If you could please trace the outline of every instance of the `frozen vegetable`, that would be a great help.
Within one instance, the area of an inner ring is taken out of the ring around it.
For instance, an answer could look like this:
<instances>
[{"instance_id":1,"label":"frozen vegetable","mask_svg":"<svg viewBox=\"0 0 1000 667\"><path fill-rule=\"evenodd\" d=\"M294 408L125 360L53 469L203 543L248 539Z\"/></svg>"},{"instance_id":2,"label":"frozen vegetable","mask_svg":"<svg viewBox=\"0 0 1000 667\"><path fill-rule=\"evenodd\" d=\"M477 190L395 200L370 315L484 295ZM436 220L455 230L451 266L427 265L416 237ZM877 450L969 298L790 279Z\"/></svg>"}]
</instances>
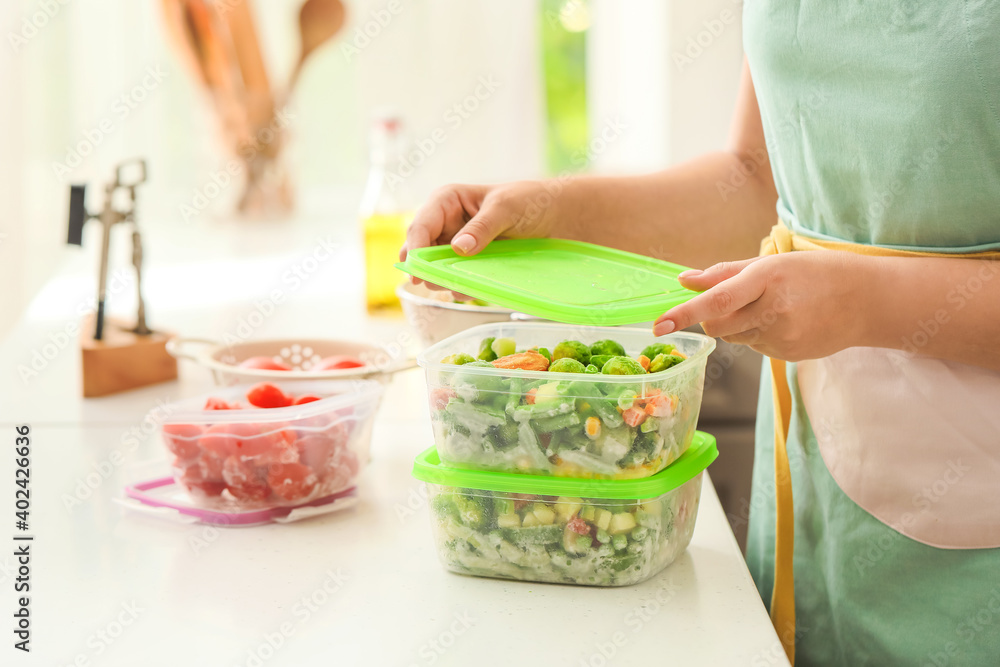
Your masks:
<instances>
[{"instance_id":1,"label":"frozen vegetable","mask_svg":"<svg viewBox=\"0 0 1000 667\"><path fill-rule=\"evenodd\" d=\"M605 363L616 355L593 355L590 360L590 364L595 365L598 369L598 370L602 369Z\"/></svg>"},{"instance_id":2,"label":"frozen vegetable","mask_svg":"<svg viewBox=\"0 0 1000 667\"><path fill-rule=\"evenodd\" d=\"M686 377L655 379L637 359L622 354L609 358L603 368L566 356L549 361L537 348L499 357L491 362L475 359L445 374L445 383L429 389L436 443L443 459L453 463L488 469L579 477L612 478L644 477L656 473L683 453L693 437L701 388ZM504 371L540 371L578 374L577 380L546 380L543 372L534 377L511 376ZM601 379L613 375L637 375L635 382ZM478 349L496 351L496 339L484 339ZM579 352L572 341L562 341L563 351ZM617 343L605 339L599 348L610 349ZM696 378L699 369L692 367Z\"/></svg>"},{"instance_id":3,"label":"frozen vegetable","mask_svg":"<svg viewBox=\"0 0 1000 667\"><path fill-rule=\"evenodd\" d=\"M568 340L558 343L552 351L552 360L554 361L563 358L569 358L574 359L585 365L589 363L591 355L589 347L578 341L572 340Z\"/></svg>"},{"instance_id":4,"label":"frozen vegetable","mask_svg":"<svg viewBox=\"0 0 1000 667\"><path fill-rule=\"evenodd\" d=\"M648 371L654 373L666 370L684 361L684 358L675 354L668 354L660 353L655 356L650 363Z\"/></svg>"},{"instance_id":5,"label":"frozen vegetable","mask_svg":"<svg viewBox=\"0 0 1000 667\"><path fill-rule=\"evenodd\" d=\"M671 354L675 352L676 348L675 345L663 343L654 343L645 347L640 353L650 359L654 359L659 354Z\"/></svg>"},{"instance_id":6,"label":"frozen vegetable","mask_svg":"<svg viewBox=\"0 0 1000 667\"><path fill-rule=\"evenodd\" d=\"M521 580L603 586L630 585L648 578L676 559L690 541L697 512L701 475L658 498L643 500L611 500L571 497L540 496L455 488L432 485L432 523L440 557L450 570L465 574Z\"/></svg>"},{"instance_id":7,"label":"frozen vegetable","mask_svg":"<svg viewBox=\"0 0 1000 667\"><path fill-rule=\"evenodd\" d=\"M476 359L470 355L465 353L459 353L450 355L441 360L441 363L456 365L462 365L474 362Z\"/></svg>"},{"instance_id":8,"label":"frozen vegetable","mask_svg":"<svg viewBox=\"0 0 1000 667\"><path fill-rule=\"evenodd\" d=\"M481 340L477 359L489 362L494 360L499 356L492 350L492 345L495 339L494 337L488 337Z\"/></svg>"},{"instance_id":9,"label":"frozen vegetable","mask_svg":"<svg viewBox=\"0 0 1000 667\"><path fill-rule=\"evenodd\" d=\"M596 342L590 345L590 351L591 355L624 356L626 353L624 347L616 341L607 339L596 341Z\"/></svg>"},{"instance_id":10,"label":"frozen vegetable","mask_svg":"<svg viewBox=\"0 0 1000 667\"><path fill-rule=\"evenodd\" d=\"M608 375L643 375L647 372L637 360L626 356L616 356L607 361L602 368L602 373Z\"/></svg>"},{"instance_id":11,"label":"frozen vegetable","mask_svg":"<svg viewBox=\"0 0 1000 667\"><path fill-rule=\"evenodd\" d=\"M584 364L574 359L568 358L560 358L550 364L549 371L553 372L570 373L584 373L586 368Z\"/></svg>"},{"instance_id":12,"label":"frozen vegetable","mask_svg":"<svg viewBox=\"0 0 1000 667\"><path fill-rule=\"evenodd\" d=\"M544 371L549 368L549 360L538 352L529 350L529 351L511 354L497 359L492 364L495 368L506 369L518 369L525 370Z\"/></svg>"}]
</instances>

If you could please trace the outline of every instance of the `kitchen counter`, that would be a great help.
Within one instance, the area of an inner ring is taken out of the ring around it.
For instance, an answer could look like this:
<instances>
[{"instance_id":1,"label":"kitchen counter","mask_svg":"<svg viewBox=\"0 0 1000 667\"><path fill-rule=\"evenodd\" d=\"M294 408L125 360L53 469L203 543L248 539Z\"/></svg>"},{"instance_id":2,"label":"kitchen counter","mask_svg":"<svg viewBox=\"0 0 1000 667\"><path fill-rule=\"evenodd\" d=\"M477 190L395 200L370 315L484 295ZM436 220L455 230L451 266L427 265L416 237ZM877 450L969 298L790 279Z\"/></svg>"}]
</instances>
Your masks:
<instances>
[{"instance_id":1,"label":"kitchen counter","mask_svg":"<svg viewBox=\"0 0 1000 667\"><path fill-rule=\"evenodd\" d=\"M399 373L387 390L373 437L372 462L361 478L358 504L351 509L292 524L229 529L177 522L128 510L118 503L124 484L167 472L167 460L146 413L157 404L212 391L210 373L185 361L178 381L101 399L79 399L79 354L74 340L63 342L92 294L94 257L86 252L70 257L0 347L0 429L8 454L0 458L2 512L13 523L13 425L29 423L32 430L32 653L15 652L10 633L0 652L3 664L124 666L501 665L587 666L660 664L735 665L787 665L711 483L706 479L693 543L677 562L646 583L626 588L598 589L471 578L446 573L436 560L421 485L409 476L413 457L432 441L421 371ZM148 298L153 324L194 336L308 337L361 338L389 346L411 344L400 316L369 318L359 298L360 257L352 235L328 235L323 220L294 225L247 228L206 222L203 228L155 226L147 232ZM10 620L15 604L13 546L0 548L0 613ZM129 312L129 290L123 290L111 311ZM276 289L284 297L265 313Z\"/></svg>"}]
</instances>

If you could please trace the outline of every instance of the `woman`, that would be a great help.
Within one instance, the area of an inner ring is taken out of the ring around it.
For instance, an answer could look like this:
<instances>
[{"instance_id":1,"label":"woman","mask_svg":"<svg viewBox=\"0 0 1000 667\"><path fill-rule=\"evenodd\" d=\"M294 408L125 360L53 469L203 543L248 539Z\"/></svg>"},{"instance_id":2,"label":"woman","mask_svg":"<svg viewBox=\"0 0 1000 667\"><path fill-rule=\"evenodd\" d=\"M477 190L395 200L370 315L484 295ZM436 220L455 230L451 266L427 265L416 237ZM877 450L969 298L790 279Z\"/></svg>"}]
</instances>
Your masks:
<instances>
[{"instance_id":1,"label":"woman","mask_svg":"<svg viewBox=\"0 0 1000 667\"><path fill-rule=\"evenodd\" d=\"M1000 272L1000 243L1000 5L982 2L904 3L807 3L755 0L743 11L746 56L729 149L660 173L626 178L581 177L564 182L521 182L492 186L458 185L441 188L414 218L404 249L449 242L461 254L475 254L496 236L574 238L665 258L704 269L683 275L685 285L705 293L663 314L653 329L658 336L701 322L707 334L750 346L777 361L774 387L766 372L760 395L748 553L749 565L765 602L771 602L775 568L775 491L785 489L785 478L775 476L774 444L779 441L778 472L787 462L794 496L794 587L798 664L979 665L1000 663ZM787 460L782 419L775 428L775 396L788 384ZM776 218L786 226L772 233L771 256L755 257ZM790 646L790 625L775 624ZM781 252L797 248L835 248L806 252ZM779 581L774 604L787 594Z\"/></svg>"}]
</instances>

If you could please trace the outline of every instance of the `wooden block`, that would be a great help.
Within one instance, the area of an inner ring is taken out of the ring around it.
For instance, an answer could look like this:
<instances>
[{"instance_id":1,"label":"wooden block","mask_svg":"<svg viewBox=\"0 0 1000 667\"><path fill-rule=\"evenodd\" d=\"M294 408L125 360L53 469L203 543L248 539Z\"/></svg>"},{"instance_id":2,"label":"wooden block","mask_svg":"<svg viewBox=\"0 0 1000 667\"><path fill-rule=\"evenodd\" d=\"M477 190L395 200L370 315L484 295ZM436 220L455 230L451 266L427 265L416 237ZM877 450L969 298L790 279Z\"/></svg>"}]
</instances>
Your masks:
<instances>
[{"instance_id":1,"label":"wooden block","mask_svg":"<svg viewBox=\"0 0 1000 667\"><path fill-rule=\"evenodd\" d=\"M166 343L173 334L158 331L144 337L127 330L133 325L111 318L106 318L102 340L93 340L94 317L90 316L84 321L80 336L82 358L83 396L88 397L103 396L162 382L177 379L177 361L166 350Z\"/></svg>"}]
</instances>

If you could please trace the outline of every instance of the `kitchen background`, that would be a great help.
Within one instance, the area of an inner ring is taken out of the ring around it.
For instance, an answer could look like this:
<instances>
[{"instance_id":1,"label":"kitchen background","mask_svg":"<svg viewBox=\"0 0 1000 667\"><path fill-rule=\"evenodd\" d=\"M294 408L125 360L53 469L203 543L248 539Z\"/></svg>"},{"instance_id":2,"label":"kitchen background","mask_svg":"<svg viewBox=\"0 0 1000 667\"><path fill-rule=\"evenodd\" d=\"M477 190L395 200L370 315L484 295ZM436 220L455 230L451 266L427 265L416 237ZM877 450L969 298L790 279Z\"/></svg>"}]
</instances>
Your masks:
<instances>
[{"instance_id":1,"label":"kitchen background","mask_svg":"<svg viewBox=\"0 0 1000 667\"><path fill-rule=\"evenodd\" d=\"M44 309L56 301L36 296L55 270L68 262L92 263L65 243L69 185L90 182L89 208L99 208L97 185L109 180L118 161L139 155L148 161L150 182L140 190L139 225L156 236L175 232L192 240L212 238L212 229L242 224L248 237L301 227L348 230L359 225L357 213L369 166L369 132L373 119L389 111L402 118L407 139L423 156L404 185L415 204L440 184L542 177L573 171L624 173L661 168L725 145L741 64L740 1L588 0L349 0L346 24L333 41L310 57L281 121L288 136L282 157L295 193L295 210L289 215L240 220L233 214L242 191L237 178L216 188L228 159L212 104L171 40L163 14L170 0L11 0L0 5L0 86L0 286L0 336L10 329L27 308ZM722 455L711 472L738 536L742 539L748 505L757 358L723 346L710 363L701 429L717 434ZM263 58L272 81L284 82L299 56L298 0L252 2ZM157 247L148 246L146 263L155 268ZM92 254L94 229L87 229L84 248ZM199 248L198 259L211 260L211 248ZM197 298L178 288L178 300ZM169 310L162 296L152 307ZM127 313L127 295L117 299Z\"/></svg>"}]
</instances>

